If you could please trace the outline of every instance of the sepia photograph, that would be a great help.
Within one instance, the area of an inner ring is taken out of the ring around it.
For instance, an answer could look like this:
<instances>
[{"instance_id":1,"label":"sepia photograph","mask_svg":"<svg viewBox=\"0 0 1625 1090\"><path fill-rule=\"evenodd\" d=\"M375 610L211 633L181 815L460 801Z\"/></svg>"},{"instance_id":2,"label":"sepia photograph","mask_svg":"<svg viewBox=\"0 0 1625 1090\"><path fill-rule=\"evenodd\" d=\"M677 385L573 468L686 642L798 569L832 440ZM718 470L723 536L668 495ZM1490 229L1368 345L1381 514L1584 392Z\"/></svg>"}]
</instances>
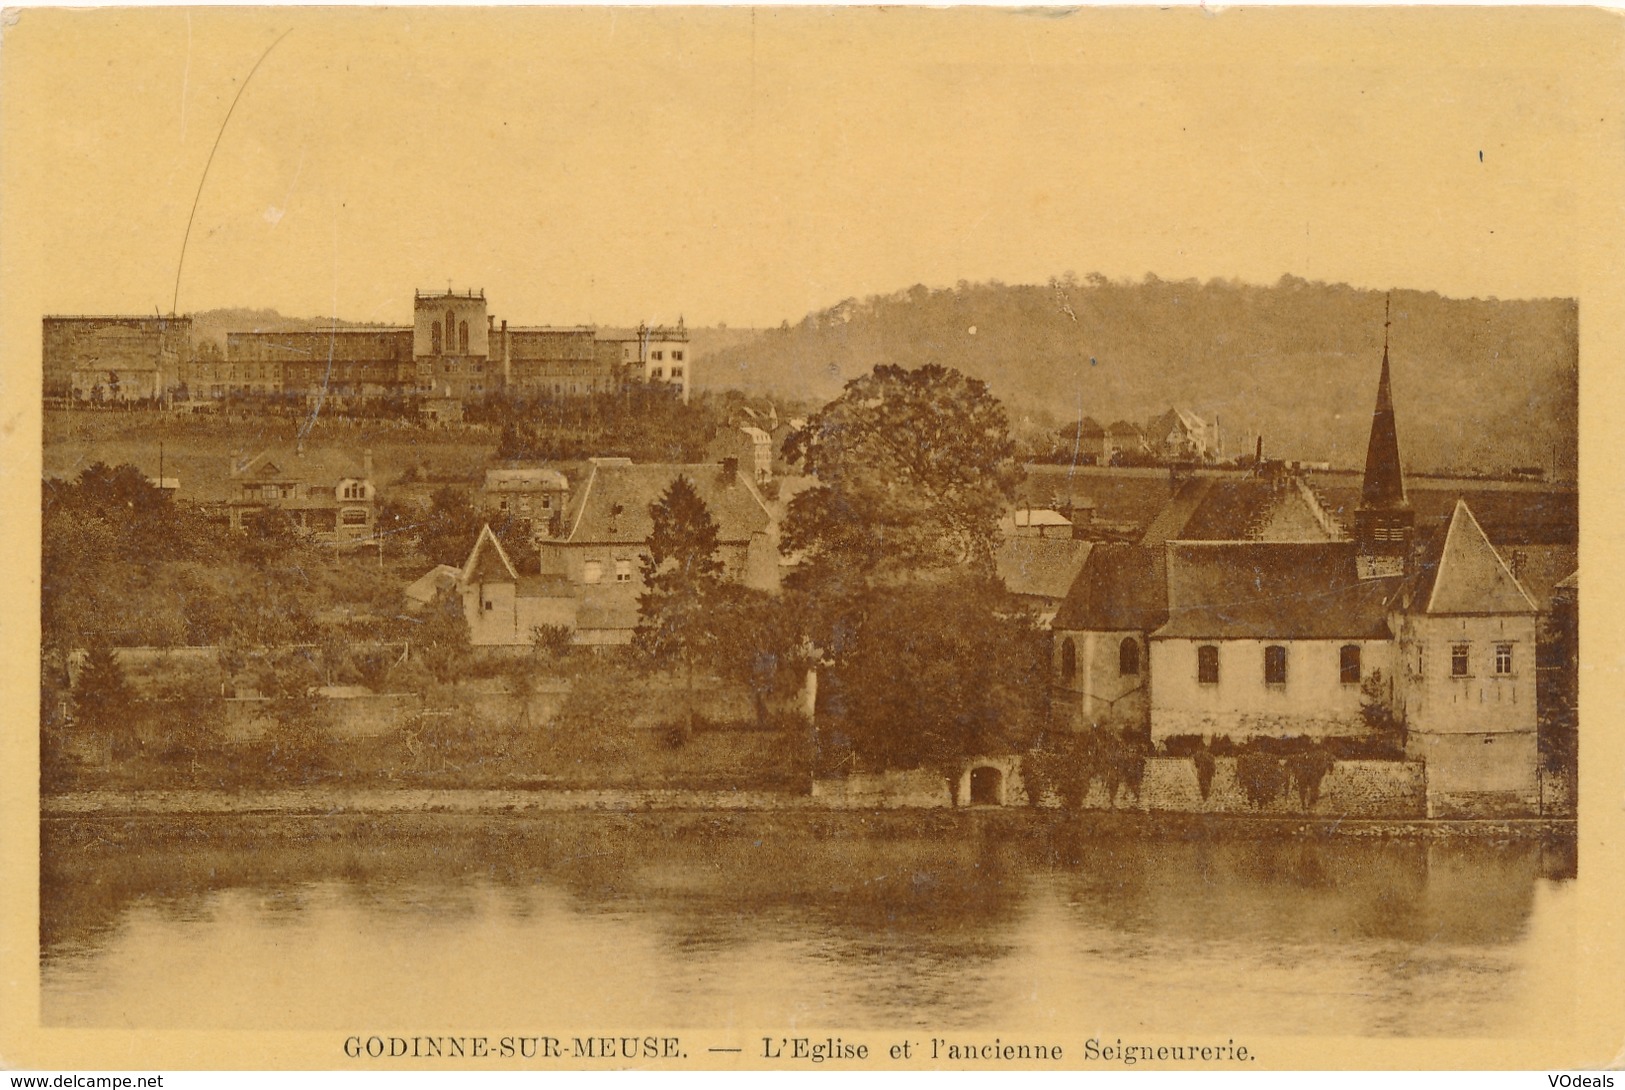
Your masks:
<instances>
[{"instance_id":1,"label":"sepia photograph","mask_svg":"<svg viewBox=\"0 0 1625 1090\"><path fill-rule=\"evenodd\" d=\"M7 9L0 32L0 307L9 542L30 590L7 616L11 703L4 746L1 1066L26 1070L659 1071L1607 1070L1624 1054L1619 693L1617 363L1625 349L1619 12L1581 8L257 7Z\"/></svg>"}]
</instances>

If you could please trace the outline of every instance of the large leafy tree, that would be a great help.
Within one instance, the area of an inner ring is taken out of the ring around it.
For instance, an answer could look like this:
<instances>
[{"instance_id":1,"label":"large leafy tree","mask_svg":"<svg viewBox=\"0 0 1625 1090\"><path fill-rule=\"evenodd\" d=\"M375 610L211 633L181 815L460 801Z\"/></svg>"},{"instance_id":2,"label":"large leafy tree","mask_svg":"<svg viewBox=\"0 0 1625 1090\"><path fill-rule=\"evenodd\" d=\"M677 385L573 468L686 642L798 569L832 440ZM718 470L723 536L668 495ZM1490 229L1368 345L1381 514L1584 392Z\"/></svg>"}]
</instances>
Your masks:
<instances>
[{"instance_id":1,"label":"large leafy tree","mask_svg":"<svg viewBox=\"0 0 1625 1090\"><path fill-rule=\"evenodd\" d=\"M689 725L696 718L693 697L695 671L714 658L724 636L720 606L724 584L724 565L718 556L718 525L690 480L679 475L650 509L652 528L640 566L645 590L640 599L640 621L634 635L634 645L656 666L679 669L684 673Z\"/></svg>"},{"instance_id":2,"label":"large leafy tree","mask_svg":"<svg viewBox=\"0 0 1625 1090\"><path fill-rule=\"evenodd\" d=\"M805 596L807 628L824 664L828 687L821 690L820 729L826 742L844 740L864 763L879 767L936 767L949 775L966 756L1020 749L1036 734L1046 692L1042 640L992 575L999 517L1011 502L1020 477L1005 412L983 383L933 364L912 370L886 365L852 382L786 443L786 456L800 461L819 483L790 501L781 547L801 561L792 583Z\"/></svg>"},{"instance_id":3,"label":"large leafy tree","mask_svg":"<svg viewBox=\"0 0 1625 1090\"><path fill-rule=\"evenodd\" d=\"M875 587L863 594L857 621L831 663L828 685L820 691L820 731L826 744L850 748L864 765L881 768L933 768L953 781L966 757L1024 751L1041 734L1046 710L1048 659L1045 635L1026 613L1010 609L1005 592L996 582L977 577L949 576L902 586Z\"/></svg>"},{"instance_id":4,"label":"large leafy tree","mask_svg":"<svg viewBox=\"0 0 1625 1090\"><path fill-rule=\"evenodd\" d=\"M1005 411L983 383L936 364L913 369L883 365L848 383L840 397L822 408L786 442L785 455L818 479L818 485L792 499L784 527L784 551L801 554L810 567L861 573L931 569L990 570L999 517L1012 498L1020 477Z\"/></svg>"},{"instance_id":5,"label":"large leafy tree","mask_svg":"<svg viewBox=\"0 0 1625 1090\"><path fill-rule=\"evenodd\" d=\"M757 589L731 583L722 587L714 611L718 630L727 635L716 647L712 664L725 679L744 685L751 693L758 728L767 727L769 699L792 692L803 683L810 660L797 607L797 596L776 596Z\"/></svg>"}]
</instances>

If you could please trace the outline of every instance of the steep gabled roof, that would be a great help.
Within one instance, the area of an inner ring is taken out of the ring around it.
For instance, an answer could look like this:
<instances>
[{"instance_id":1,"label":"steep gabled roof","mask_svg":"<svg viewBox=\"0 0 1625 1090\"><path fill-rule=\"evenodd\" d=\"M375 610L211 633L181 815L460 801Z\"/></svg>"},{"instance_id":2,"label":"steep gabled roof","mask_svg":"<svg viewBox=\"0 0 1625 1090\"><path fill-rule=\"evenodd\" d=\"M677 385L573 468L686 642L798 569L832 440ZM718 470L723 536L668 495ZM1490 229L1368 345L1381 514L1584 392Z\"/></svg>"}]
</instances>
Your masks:
<instances>
[{"instance_id":1,"label":"steep gabled roof","mask_svg":"<svg viewBox=\"0 0 1625 1090\"><path fill-rule=\"evenodd\" d=\"M748 476L736 470L730 475L716 463L680 464L634 464L622 459L596 461L571 515L567 543L644 544L652 531L650 508L680 475L688 478L718 526L718 542L726 543L748 542L755 534L767 531L773 517Z\"/></svg>"},{"instance_id":2,"label":"steep gabled roof","mask_svg":"<svg viewBox=\"0 0 1625 1090\"><path fill-rule=\"evenodd\" d=\"M1400 459L1394 410L1391 393L1389 354L1385 340L1377 397L1369 439L1362 493L1362 506L1368 508L1405 508L1408 504Z\"/></svg>"},{"instance_id":3,"label":"steep gabled roof","mask_svg":"<svg viewBox=\"0 0 1625 1090\"><path fill-rule=\"evenodd\" d=\"M1236 541L1253 539L1264 526L1283 524L1299 527L1303 540L1327 540L1325 532L1306 528L1320 526L1316 513L1307 508L1311 501L1303 490L1295 486L1278 487L1270 481L1258 478L1213 477L1204 475L1186 478L1148 525L1140 543L1149 546L1177 540L1208 541Z\"/></svg>"},{"instance_id":4,"label":"steep gabled roof","mask_svg":"<svg viewBox=\"0 0 1625 1090\"><path fill-rule=\"evenodd\" d=\"M1152 634L1157 637L1213 639L1388 639L1387 601L1400 579L1361 579L1356 568L1356 545L1345 542L1171 542L1167 544L1168 622Z\"/></svg>"},{"instance_id":5,"label":"steep gabled roof","mask_svg":"<svg viewBox=\"0 0 1625 1090\"><path fill-rule=\"evenodd\" d=\"M1029 536L1014 536L1004 540L995 553L995 569L1008 590L1016 594L1060 600L1068 594L1092 549L1092 543L1068 538L1044 538Z\"/></svg>"},{"instance_id":6,"label":"steep gabled roof","mask_svg":"<svg viewBox=\"0 0 1625 1090\"><path fill-rule=\"evenodd\" d=\"M1446 531L1428 544L1418 565L1417 577L1410 596L1411 606L1429 614L1525 614L1538 612L1536 604L1489 541L1464 500L1458 499Z\"/></svg>"},{"instance_id":7,"label":"steep gabled roof","mask_svg":"<svg viewBox=\"0 0 1625 1090\"><path fill-rule=\"evenodd\" d=\"M487 523L482 529L473 549L461 572L461 582L501 583L506 582L517 583L519 579L518 571Z\"/></svg>"},{"instance_id":8,"label":"steep gabled roof","mask_svg":"<svg viewBox=\"0 0 1625 1090\"><path fill-rule=\"evenodd\" d=\"M1167 589L1164 549L1112 543L1094 545L1059 609L1051 628L1058 630L1125 631L1150 631L1167 620Z\"/></svg>"}]
</instances>

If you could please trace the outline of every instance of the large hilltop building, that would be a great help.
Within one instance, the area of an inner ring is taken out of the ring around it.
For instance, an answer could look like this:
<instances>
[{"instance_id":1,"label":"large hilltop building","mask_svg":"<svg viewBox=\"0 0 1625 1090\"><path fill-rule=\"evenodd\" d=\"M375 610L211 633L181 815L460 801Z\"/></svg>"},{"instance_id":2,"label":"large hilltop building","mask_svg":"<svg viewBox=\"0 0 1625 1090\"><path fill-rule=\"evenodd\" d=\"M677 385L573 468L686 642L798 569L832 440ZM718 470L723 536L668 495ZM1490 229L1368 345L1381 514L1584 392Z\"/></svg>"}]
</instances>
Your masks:
<instances>
[{"instance_id":1,"label":"large hilltop building","mask_svg":"<svg viewBox=\"0 0 1625 1090\"><path fill-rule=\"evenodd\" d=\"M1360 502L1350 534L1301 480L1277 467L1245 482L1194 478L1182 482L1137 545L1099 544L1090 551L1053 621L1056 707L1077 728L1128 728L1159 742L1180 735L1245 739L1370 735L1374 715L1384 712L1403 727L1407 754L1426 762L1430 812L1448 812L1462 800L1476 810L1530 811L1539 799L1537 728L1537 620L1543 608L1461 498L1441 525L1420 536L1401 467L1388 353L1385 343Z\"/></svg>"},{"instance_id":2,"label":"large hilltop building","mask_svg":"<svg viewBox=\"0 0 1625 1090\"><path fill-rule=\"evenodd\" d=\"M616 392L638 383L662 387L688 401L692 366L688 332L683 324L622 329L513 325L490 314L484 290L459 292L415 292L413 325L342 327L312 330L248 330L227 332L224 354L193 352L191 317L92 317L48 316L43 319L43 360L46 394L84 401L176 400L205 403L229 397L277 397L305 404L396 399L424 404L468 401L497 394L526 400L574 398Z\"/></svg>"},{"instance_id":3,"label":"large hilltop building","mask_svg":"<svg viewBox=\"0 0 1625 1090\"><path fill-rule=\"evenodd\" d=\"M112 316L54 315L42 319L42 366L45 395L94 402L125 402L160 399L182 379L191 354L191 318L187 316Z\"/></svg>"}]
</instances>

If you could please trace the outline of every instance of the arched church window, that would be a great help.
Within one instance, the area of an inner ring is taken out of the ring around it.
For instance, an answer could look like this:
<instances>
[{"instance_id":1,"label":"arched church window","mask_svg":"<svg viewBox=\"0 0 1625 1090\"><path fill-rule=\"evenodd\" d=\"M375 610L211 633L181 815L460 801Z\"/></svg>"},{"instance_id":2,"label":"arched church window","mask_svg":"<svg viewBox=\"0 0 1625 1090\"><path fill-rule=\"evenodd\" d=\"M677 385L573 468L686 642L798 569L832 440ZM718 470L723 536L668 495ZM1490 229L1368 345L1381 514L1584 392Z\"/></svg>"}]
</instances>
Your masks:
<instances>
[{"instance_id":1,"label":"arched church window","mask_svg":"<svg viewBox=\"0 0 1625 1090\"><path fill-rule=\"evenodd\" d=\"M1069 637L1063 640L1061 647L1061 661L1060 668L1062 681L1069 682L1073 680L1076 674L1076 647L1073 639Z\"/></svg>"},{"instance_id":2,"label":"arched church window","mask_svg":"<svg viewBox=\"0 0 1625 1090\"><path fill-rule=\"evenodd\" d=\"M437 355L441 353L442 347L442 333L440 321L432 322L431 333L431 354Z\"/></svg>"},{"instance_id":3,"label":"arched church window","mask_svg":"<svg viewBox=\"0 0 1625 1090\"><path fill-rule=\"evenodd\" d=\"M456 328L455 314L452 310L448 309L445 319L446 342L447 352L455 351L455 347L454 336Z\"/></svg>"},{"instance_id":4,"label":"arched church window","mask_svg":"<svg viewBox=\"0 0 1625 1090\"><path fill-rule=\"evenodd\" d=\"M1360 684L1362 671L1361 648L1357 645L1352 644L1341 647L1339 660L1340 680L1341 684Z\"/></svg>"},{"instance_id":5,"label":"arched church window","mask_svg":"<svg viewBox=\"0 0 1625 1090\"><path fill-rule=\"evenodd\" d=\"M1137 641L1132 637L1126 637L1121 642L1119 651L1120 665L1120 674L1126 676L1140 674L1140 649Z\"/></svg>"},{"instance_id":6,"label":"arched church window","mask_svg":"<svg viewBox=\"0 0 1625 1090\"><path fill-rule=\"evenodd\" d=\"M459 322L459 351L463 354L468 354L469 348L469 335L467 321Z\"/></svg>"}]
</instances>

